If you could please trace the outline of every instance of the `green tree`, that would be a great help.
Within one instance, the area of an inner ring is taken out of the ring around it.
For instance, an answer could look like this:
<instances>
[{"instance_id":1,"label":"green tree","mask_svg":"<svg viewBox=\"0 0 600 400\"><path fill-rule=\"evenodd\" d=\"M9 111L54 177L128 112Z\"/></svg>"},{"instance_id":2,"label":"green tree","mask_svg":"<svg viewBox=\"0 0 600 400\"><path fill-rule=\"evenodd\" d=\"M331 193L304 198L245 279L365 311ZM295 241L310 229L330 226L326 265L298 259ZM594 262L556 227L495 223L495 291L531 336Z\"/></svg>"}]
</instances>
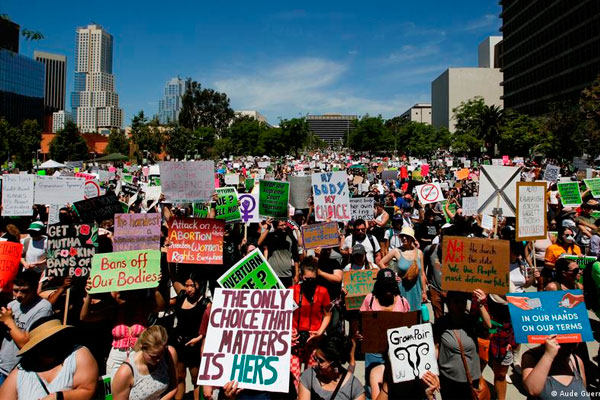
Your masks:
<instances>
[{"instance_id":1,"label":"green tree","mask_svg":"<svg viewBox=\"0 0 600 400\"><path fill-rule=\"evenodd\" d=\"M129 141L125 134L122 130L118 129L112 129L109 135L108 140L108 144L106 150L107 153L120 153L124 155L129 155Z\"/></svg>"},{"instance_id":2,"label":"green tree","mask_svg":"<svg viewBox=\"0 0 600 400\"><path fill-rule=\"evenodd\" d=\"M573 157L582 155L588 141L586 137L585 122L581 116L580 110L577 104L567 102L550 104L550 112L546 114L542 120L543 128L546 132L547 137L550 144L545 155L548 157L570 161Z\"/></svg>"},{"instance_id":3,"label":"green tree","mask_svg":"<svg viewBox=\"0 0 600 400\"><path fill-rule=\"evenodd\" d=\"M529 156L534 149L539 152L546 153L550 152L551 146L551 138L548 137L548 132L543 129L543 125L539 120L523 114L512 112L510 118L508 118L500 128L500 138L498 142L498 147L501 154L512 156Z\"/></svg>"},{"instance_id":4,"label":"green tree","mask_svg":"<svg viewBox=\"0 0 600 400\"><path fill-rule=\"evenodd\" d=\"M263 147L266 146L271 147L271 141L261 142L261 138L269 128L262 122L248 116L242 116L235 119L225 134L226 137L229 138L232 147L231 151L236 155L264 155L268 150L270 154L271 149Z\"/></svg>"},{"instance_id":5,"label":"green tree","mask_svg":"<svg viewBox=\"0 0 600 400\"><path fill-rule=\"evenodd\" d=\"M89 159L89 151L85 139L81 136L75 123L71 121L65 122L65 127L56 134L50 145L50 154L51 158L59 162L70 161L77 161Z\"/></svg>"},{"instance_id":6,"label":"green tree","mask_svg":"<svg viewBox=\"0 0 600 400\"><path fill-rule=\"evenodd\" d=\"M0 117L0 160L2 160L2 163L9 158L10 154L10 149L8 141L8 138L16 134L13 127L3 118L5 117Z\"/></svg>"},{"instance_id":7,"label":"green tree","mask_svg":"<svg viewBox=\"0 0 600 400\"><path fill-rule=\"evenodd\" d=\"M586 136L588 140L586 144L586 152L595 158L600 154L600 75L598 75L594 82L588 87L583 90L580 97L579 104L581 112L585 121Z\"/></svg>"},{"instance_id":8,"label":"green tree","mask_svg":"<svg viewBox=\"0 0 600 400\"><path fill-rule=\"evenodd\" d=\"M280 121L280 127L279 131L281 140L288 149L288 154L292 154L297 155L299 150L308 145L310 130L308 123L305 118L293 118L288 120L285 119Z\"/></svg>"},{"instance_id":9,"label":"green tree","mask_svg":"<svg viewBox=\"0 0 600 400\"><path fill-rule=\"evenodd\" d=\"M212 127L216 133L220 135L226 130L234 116L234 112L231 108L229 99L225 93L221 93L211 89L202 89L199 83L188 78L186 82L186 90L182 99L182 108L179 117L179 124L188 129L195 130L200 127Z\"/></svg>"},{"instance_id":10,"label":"green tree","mask_svg":"<svg viewBox=\"0 0 600 400\"><path fill-rule=\"evenodd\" d=\"M389 144L384 142L384 139L389 138L389 135L387 129L381 116L376 117L372 117L367 114L358 121L356 128L349 133L348 137L347 146L356 151L362 151L371 152L386 149Z\"/></svg>"},{"instance_id":11,"label":"green tree","mask_svg":"<svg viewBox=\"0 0 600 400\"><path fill-rule=\"evenodd\" d=\"M473 155L480 154L480 149L484 142L479 132L480 122L480 117L484 112L486 106L482 97L476 97L465 102L461 102L459 106L453 109L453 119L455 122L455 131L452 136L452 150L457 153Z\"/></svg>"},{"instance_id":12,"label":"green tree","mask_svg":"<svg viewBox=\"0 0 600 400\"><path fill-rule=\"evenodd\" d=\"M23 169L28 169L32 167L32 161L37 156L36 151L40 149L40 147L42 136L42 129L36 120L25 120L19 127L14 130L14 135L9 136L8 140L12 155L14 155L17 167Z\"/></svg>"},{"instance_id":13,"label":"green tree","mask_svg":"<svg viewBox=\"0 0 600 400\"><path fill-rule=\"evenodd\" d=\"M404 151L408 155L419 157L427 157L442 149L449 149L451 142L450 134L446 128L438 129L429 124L414 122L408 122L401 126L399 136L405 139L399 145L399 149Z\"/></svg>"},{"instance_id":14,"label":"green tree","mask_svg":"<svg viewBox=\"0 0 600 400\"><path fill-rule=\"evenodd\" d=\"M407 119L403 117L398 116L385 121L385 125L387 129L390 136L388 140L390 143L390 147L393 146L395 152L398 150L405 151L406 144L409 142L410 138L409 134L409 130L403 129L408 123Z\"/></svg>"},{"instance_id":15,"label":"green tree","mask_svg":"<svg viewBox=\"0 0 600 400\"><path fill-rule=\"evenodd\" d=\"M145 158L147 153L149 159L153 160L162 150L163 136L157 120L149 121L142 110L132 118L131 129L131 140L137 147L136 155L139 161Z\"/></svg>"}]
</instances>

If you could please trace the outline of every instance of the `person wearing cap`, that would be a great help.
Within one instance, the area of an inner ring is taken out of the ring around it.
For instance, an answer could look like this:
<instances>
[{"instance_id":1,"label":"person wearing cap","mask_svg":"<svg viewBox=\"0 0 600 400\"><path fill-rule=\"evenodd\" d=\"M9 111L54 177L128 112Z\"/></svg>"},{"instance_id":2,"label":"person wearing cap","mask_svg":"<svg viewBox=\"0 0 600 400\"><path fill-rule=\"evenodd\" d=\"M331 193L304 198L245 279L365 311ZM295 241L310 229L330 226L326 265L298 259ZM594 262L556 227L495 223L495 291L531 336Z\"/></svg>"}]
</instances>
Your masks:
<instances>
[{"instance_id":1,"label":"person wearing cap","mask_svg":"<svg viewBox=\"0 0 600 400\"><path fill-rule=\"evenodd\" d=\"M411 311L420 310L421 304L427 301L426 284L426 279L424 269L424 259L423 252L416 247L416 240L414 234L414 230L409 226L403 225L400 235L403 244L402 249L395 249L387 254L378 264L381 269L386 268L388 264L395 258L396 262L393 268L397 272L401 279L399 284L400 292L409 302Z\"/></svg>"},{"instance_id":2,"label":"person wearing cap","mask_svg":"<svg viewBox=\"0 0 600 400\"><path fill-rule=\"evenodd\" d=\"M23 253L21 262L24 269L34 269L37 273L42 273L46 265L46 251L47 237L43 233L45 229L45 225L40 221L35 221L30 224L26 233L30 235L21 241L23 245Z\"/></svg>"},{"instance_id":3,"label":"person wearing cap","mask_svg":"<svg viewBox=\"0 0 600 400\"><path fill-rule=\"evenodd\" d=\"M70 334L73 329L71 325L62 325L60 321L53 317L41 318L33 325L29 335L29 340L20 350L18 354L21 358L20 366L14 369L0 388L0 399L41 399L46 400L79 399L86 400L94 397L98 376L98 367L94 358L87 348L74 345Z\"/></svg>"},{"instance_id":4,"label":"person wearing cap","mask_svg":"<svg viewBox=\"0 0 600 400\"><path fill-rule=\"evenodd\" d=\"M378 263L381 258L381 253L379 243L376 238L369 234L367 234L367 229L366 222L362 219L357 219L354 224L353 229L353 233L345 238L342 246L340 250L342 255L350 255L353 251L354 246L357 244L361 244L364 248L366 252L366 256L369 263Z\"/></svg>"},{"instance_id":5,"label":"person wearing cap","mask_svg":"<svg viewBox=\"0 0 600 400\"><path fill-rule=\"evenodd\" d=\"M13 282L13 293L15 300L11 301L6 307L0 307L0 321L7 330L1 343L0 350L0 385L19 361L18 351L25 346L30 338L29 331L36 320L53 314L52 305L46 300L41 298L37 293L37 289L40 275L32 270L26 270L18 273Z\"/></svg>"},{"instance_id":6,"label":"person wearing cap","mask_svg":"<svg viewBox=\"0 0 600 400\"><path fill-rule=\"evenodd\" d=\"M367 253L365 247L361 244L358 243L353 246L349 263L344 267L343 271L360 270L371 269L373 268L378 268L368 260Z\"/></svg>"}]
</instances>

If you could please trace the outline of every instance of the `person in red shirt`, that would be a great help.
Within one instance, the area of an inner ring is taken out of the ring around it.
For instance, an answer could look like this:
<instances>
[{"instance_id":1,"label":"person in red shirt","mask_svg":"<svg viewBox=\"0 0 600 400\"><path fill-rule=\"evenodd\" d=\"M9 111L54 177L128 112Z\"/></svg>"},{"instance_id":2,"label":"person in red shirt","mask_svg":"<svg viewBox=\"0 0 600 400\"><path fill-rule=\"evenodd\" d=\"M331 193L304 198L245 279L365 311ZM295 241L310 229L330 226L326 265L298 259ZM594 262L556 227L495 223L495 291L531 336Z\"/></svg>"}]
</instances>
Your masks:
<instances>
[{"instance_id":1,"label":"person in red shirt","mask_svg":"<svg viewBox=\"0 0 600 400\"><path fill-rule=\"evenodd\" d=\"M313 257L305 257L300 266L301 282L290 287L293 291L293 299L298 307L293 314L293 327L291 369L298 384L302 363L310 367L311 360L310 356L316 344L324 333L331 320L331 301L327 288L317 284L318 269L317 260Z\"/></svg>"}]
</instances>

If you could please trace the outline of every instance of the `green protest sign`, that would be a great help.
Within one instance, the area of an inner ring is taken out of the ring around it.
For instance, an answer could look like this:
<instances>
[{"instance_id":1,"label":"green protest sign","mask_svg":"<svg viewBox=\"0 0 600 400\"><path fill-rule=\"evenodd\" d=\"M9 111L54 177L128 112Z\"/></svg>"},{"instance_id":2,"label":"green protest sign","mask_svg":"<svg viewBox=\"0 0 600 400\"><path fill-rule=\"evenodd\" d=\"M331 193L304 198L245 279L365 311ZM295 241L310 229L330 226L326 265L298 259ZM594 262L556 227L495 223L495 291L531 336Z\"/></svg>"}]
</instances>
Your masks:
<instances>
[{"instance_id":1,"label":"green protest sign","mask_svg":"<svg viewBox=\"0 0 600 400\"><path fill-rule=\"evenodd\" d=\"M254 187L255 183L255 179L251 178L247 178L245 181L245 186L247 191L250 192Z\"/></svg>"},{"instance_id":2,"label":"green protest sign","mask_svg":"<svg viewBox=\"0 0 600 400\"><path fill-rule=\"evenodd\" d=\"M582 202L581 194L579 188L579 182L562 182L557 184L558 189L561 199L561 201L564 207L579 207Z\"/></svg>"},{"instance_id":3,"label":"green protest sign","mask_svg":"<svg viewBox=\"0 0 600 400\"><path fill-rule=\"evenodd\" d=\"M128 183L132 183L133 181L133 176L129 174L124 174L123 177L123 181L127 182Z\"/></svg>"},{"instance_id":4,"label":"green protest sign","mask_svg":"<svg viewBox=\"0 0 600 400\"><path fill-rule=\"evenodd\" d=\"M259 216L271 217L281 219L287 219L288 215L289 182L272 181L264 180L259 180Z\"/></svg>"},{"instance_id":5,"label":"green protest sign","mask_svg":"<svg viewBox=\"0 0 600 400\"><path fill-rule=\"evenodd\" d=\"M196 218L208 218L208 215L210 207L208 204L200 203L193 203L193 216Z\"/></svg>"},{"instance_id":6,"label":"green protest sign","mask_svg":"<svg viewBox=\"0 0 600 400\"><path fill-rule=\"evenodd\" d=\"M224 288L231 289L283 289L285 288L260 251L256 249L237 263L221 276L218 280L219 285Z\"/></svg>"},{"instance_id":7,"label":"green protest sign","mask_svg":"<svg viewBox=\"0 0 600 400\"><path fill-rule=\"evenodd\" d=\"M238 221L241 219L238 202L238 195L236 189L231 187L216 188L217 197L215 211L216 211L215 218L218 219L223 219L227 222Z\"/></svg>"},{"instance_id":8,"label":"green protest sign","mask_svg":"<svg viewBox=\"0 0 600 400\"><path fill-rule=\"evenodd\" d=\"M600 198L600 178L596 178L592 179L585 179L583 180L586 186L590 191L591 192L593 197L596 198Z\"/></svg>"},{"instance_id":9,"label":"green protest sign","mask_svg":"<svg viewBox=\"0 0 600 400\"><path fill-rule=\"evenodd\" d=\"M90 279L91 289L87 292L91 294L158 287L160 276L160 267L161 251L157 250L135 250L129 251L95 254L92 260L92 268L90 274Z\"/></svg>"},{"instance_id":10,"label":"green protest sign","mask_svg":"<svg viewBox=\"0 0 600 400\"><path fill-rule=\"evenodd\" d=\"M159 177L152 177L152 179L150 183L150 186L161 186L161 181Z\"/></svg>"}]
</instances>

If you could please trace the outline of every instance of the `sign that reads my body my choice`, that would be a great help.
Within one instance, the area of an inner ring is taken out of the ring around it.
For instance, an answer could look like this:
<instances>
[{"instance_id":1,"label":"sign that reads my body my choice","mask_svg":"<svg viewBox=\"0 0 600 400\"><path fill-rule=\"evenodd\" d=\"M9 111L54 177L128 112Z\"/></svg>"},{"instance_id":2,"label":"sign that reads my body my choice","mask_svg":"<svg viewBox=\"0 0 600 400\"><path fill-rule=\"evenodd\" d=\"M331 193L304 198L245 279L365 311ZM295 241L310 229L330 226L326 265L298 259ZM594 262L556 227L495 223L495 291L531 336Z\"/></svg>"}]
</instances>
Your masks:
<instances>
[{"instance_id":1,"label":"sign that reads my body my choice","mask_svg":"<svg viewBox=\"0 0 600 400\"><path fill-rule=\"evenodd\" d=\"M504 240L479 239L453 236L447 236L443 238L442 277L442 290L450 290L466 292L471 292L476 289L481 289L485 292L502 295L506 294L509 290L508 270L510 262L509 253L509 242Z\"/></svg>"},{"instance_id":2,"label":"sign that reads my body my choice","mask_svg":"<svg viewBox=\"0 0 600 400\"><path fill-rule=\"evenodd\" d=\"M223 264L223 250L224 228L225 222L222 220L194 218L175 218L169 224L169 244L167 253L168 261L189 264L213 264L218 265Z\"/></svg>"},{"instance_id":3,"label":"sign that reads my body my choice","mask_svg":"<svg viewBox=\"0 0 600 400\"><path fill-rule=\"evenodd\" d=\"M272 392L287 392L289 388L289 372L291 348L291 337L293 304L292 291L287 289L256 289L252 290L216 288L212 306L208 329L200 365L197 385L222 386L231 381L237 381L242 389L262 390Z\"/></svg>"}]
</instances>

